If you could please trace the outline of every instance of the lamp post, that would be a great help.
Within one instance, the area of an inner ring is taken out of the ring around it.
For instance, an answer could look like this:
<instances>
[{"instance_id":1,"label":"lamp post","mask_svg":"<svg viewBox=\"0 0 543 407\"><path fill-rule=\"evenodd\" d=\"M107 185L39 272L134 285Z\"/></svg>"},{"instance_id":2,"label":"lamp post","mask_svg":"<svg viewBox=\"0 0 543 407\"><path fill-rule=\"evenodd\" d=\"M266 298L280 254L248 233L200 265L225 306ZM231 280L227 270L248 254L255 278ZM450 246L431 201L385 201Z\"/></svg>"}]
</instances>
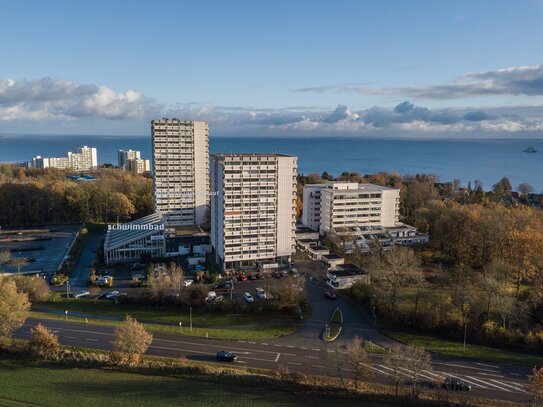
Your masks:
<instances>
[{"instance_id":1,"label":"lamp post","mask_svg":"<svg viewBox=\"0 0 543 407\"><path fill-rule=\"evenodd\" d=\"M179 326L181 334L183 332L182 329L182 322L179 322Z\"/></svg>"},{"instance_id":2,"label":"lamp post","mask_svg":"<svg viewBox=\"0 0 543 407\"><path fill-rule=\"evenodd\" d=\"M67 321L68 315L68 310L65 310L65 318Z\"/></svg>"},{"instance_id":3,"label":"lamp post","mask_svg":"<svg viewBox=\"0 0 543 407\"><path fill-rule=\"evenodd\" d=\"M192 326L192 308L191 306L189 310L190 316L190 332L192 332L193 331Z\"/></svg>"}]
</instances>

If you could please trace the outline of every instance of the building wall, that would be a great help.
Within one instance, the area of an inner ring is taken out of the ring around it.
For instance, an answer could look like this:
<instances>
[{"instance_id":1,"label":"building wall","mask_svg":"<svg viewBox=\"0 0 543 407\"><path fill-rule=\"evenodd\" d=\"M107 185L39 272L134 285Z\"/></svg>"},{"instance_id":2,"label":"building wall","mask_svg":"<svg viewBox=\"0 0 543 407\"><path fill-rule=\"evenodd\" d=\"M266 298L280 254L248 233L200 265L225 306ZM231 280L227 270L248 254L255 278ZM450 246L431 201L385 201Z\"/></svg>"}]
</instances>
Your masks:
<instances>
[{"instance_id":1,"label":"building wall","mask_svg":"<svg viewBox=\"0 0 543 407\"><path fill-rule=\"evenodd\" d=\"M318 231L320 226L320 213L321 203L320 198L321 190L327 185L325 184L314 185L312 184L304 186L303 193L303 205L302 216L301 220L303 225L312 229Z\"/></svg>"},{"instance_id":2,"label":"building wall","mask_svg":"<svg viewBox=\"0 0 543 407\"><path fill-rule=\"evenodd\" d=\"M119 150L118 153L118 167L121 169L125 169L125 166L128 160L133 159L140 159L141 155L140 151L137 151L129 149L130 150Z\"/></svg>"},{"instance_id":3,"label":"building wall","mask_svg":"<svg viewBox=\"0 0 543 407\"><path fill-rule=\"evenodd\" d=\"M209 188L208 179L208 126L206 122L183 121L176 119L161 119L152 121L153 151L153 175L155 211L163 214L167 226L178 226L197 225L203 223L208 199Z\"/></svg>"},{"instance_id":4,"label":"building wall","mask_svg":"<svg viewBox=\"0 0 543 407\"><path fill-rule=\"evenodd\" d=\"M382 191L381 218L381 225L385 227L394 227L399 221L400 189L389 189Z\"/></svg>"}]
</instances>

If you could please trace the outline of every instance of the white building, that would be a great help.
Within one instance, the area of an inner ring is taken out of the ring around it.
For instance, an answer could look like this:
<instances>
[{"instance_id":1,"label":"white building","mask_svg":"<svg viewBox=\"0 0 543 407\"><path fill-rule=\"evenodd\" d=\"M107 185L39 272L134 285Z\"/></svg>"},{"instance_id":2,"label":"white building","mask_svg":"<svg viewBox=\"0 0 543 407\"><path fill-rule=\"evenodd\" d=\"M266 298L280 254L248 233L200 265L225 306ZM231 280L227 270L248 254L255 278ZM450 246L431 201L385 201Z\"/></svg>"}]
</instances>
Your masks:
<instances>
[{"instance_id":1,"label":"white building","mask_svg":"<svg viewBox=\"0 0 543 407\"><path fill-rule=\"evenodd\" d=\"M216 263L223 271L242 268L246 266L275 267L288 262L295 249L295 221L297 158L278 154L214 154L211 158L211 243L215 252Z\"/></svg>"},{"instance_id":2,"label":"white building","mask_svg":"<svg viewBox=\"0 0 543 407\"><path fill-rule=\"evenodd\" d=\"M163 214L167 226L179 226L200 225L205 223L207 210L209 203L209 140L208 122L198 121L188 121L164 118L152 121L154 199L155 211Z\"/></svg>"},{"instance_id":3,"label":"white building","mask_svg":"<svg viewBox=\"0 0 543 407\"><path fill-rule=\"evenodd\" d=\"M133 150L129 149L128 150L120 149L122 150L118 150L118 168L122 169L126 169L125 167L128 160L133 159L140 159L141 155L140 151Z\"/></svg>"},{"instance_id":4,"label":"white building","mask_svg":"<svg viewBox=\"0 0 543 407\"><path fill-rule=\"evenodd\" d=\"M35 156L29 164L30 167L43 169L48 168L53 168L67 170L83 171L90 170L98 166L97 157L97 149L85 146L77 149L73 152L68 152L65 157L49 157Z\"/></svg>"},{"instance_id":5,"label":"white building","mask_svg":"<svg viewBox=\"0 0 543 407\"><path fill-rule=\"evenodd\" d=\"M316 231L319 231L320 225L321 192L321 190L329 184L309 184L304 186L303 193L303 209L301 221L302 221L303 225Z\"/></svg>"},{"instance_id":6,"label":"white building","mask_svg":"<svg viewBox=\"0 0 543 407\"><path fill-rule=\"evenodd\" d=\"M138 174L142 174L150 171L150 162L149 160L141 159L128 159L124 164L124 169L133 173Z\"/></svg>"}]
</instances>

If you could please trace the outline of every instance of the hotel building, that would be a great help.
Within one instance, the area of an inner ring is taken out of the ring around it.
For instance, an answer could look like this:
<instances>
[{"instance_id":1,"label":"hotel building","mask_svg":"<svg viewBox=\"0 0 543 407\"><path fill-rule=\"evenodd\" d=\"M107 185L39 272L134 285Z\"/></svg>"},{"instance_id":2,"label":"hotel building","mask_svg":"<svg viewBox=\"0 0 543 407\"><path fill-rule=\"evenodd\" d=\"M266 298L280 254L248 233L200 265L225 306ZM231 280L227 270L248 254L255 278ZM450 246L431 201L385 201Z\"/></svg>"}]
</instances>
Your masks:
<instances>
[{"instance_id":1,"label":"hotel building","mask_svg":"<svg viewBox=\"0 0 543 407\"><path fill-rule=\"evenodd\" d=\"M277 154L212 154L211 159L211 243L214 250L217 265L223 271L258 266L262 269L277 267L288 262L295 249L295 224L297 157Z\"/></svg>"},{"instance_id":2,"label":"hotel building","mask_svg":"<svg viewBox=\"0 0 543 407\"><path fill-rule=\"evenodd\" d=\"M77 149L73 152L69 152L63 157L49 157L35 156L28 164L29 167L42 169L49 168L54 168L66 170L84 171L93 169L98 166L97 157L97 149L90 147L84 146Z\"/></svg>"},{"instance_id":3,"label":"hotel building","mask_svg":"<svg viewBox=\"0 0 543 407\"><path fill-rule=\"evenodd\" d=\"M162 213L167 227L198 225L205 223L207 210L209 203L209 173L208 169L209 159L209 139L208 123L201 121L188 121L164 118L152 121L154 201L155 212Z\"/></svg>"}]
</instances>

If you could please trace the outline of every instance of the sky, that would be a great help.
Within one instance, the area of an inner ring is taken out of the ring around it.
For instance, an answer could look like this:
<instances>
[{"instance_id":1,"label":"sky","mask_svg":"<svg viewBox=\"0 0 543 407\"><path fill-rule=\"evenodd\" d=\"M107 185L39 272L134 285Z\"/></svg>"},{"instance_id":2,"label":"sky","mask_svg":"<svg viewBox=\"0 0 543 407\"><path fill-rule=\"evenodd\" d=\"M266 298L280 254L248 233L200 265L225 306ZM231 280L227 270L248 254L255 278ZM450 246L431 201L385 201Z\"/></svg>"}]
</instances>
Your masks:
<instances>
[{"instance_id":1,"label":"sky","mask_svg":"<svg viewBox=\"0 0 543 407\"><path fill-rule=\"evenodd\" d=\"M209 121L212 135L313 136L350 135L355 136L543 138L543 0L415 1L300 1L179 1L0 1L0 133L95 134L149 134L149 120L165 116Z\"/></svg>"}]
</instances>

